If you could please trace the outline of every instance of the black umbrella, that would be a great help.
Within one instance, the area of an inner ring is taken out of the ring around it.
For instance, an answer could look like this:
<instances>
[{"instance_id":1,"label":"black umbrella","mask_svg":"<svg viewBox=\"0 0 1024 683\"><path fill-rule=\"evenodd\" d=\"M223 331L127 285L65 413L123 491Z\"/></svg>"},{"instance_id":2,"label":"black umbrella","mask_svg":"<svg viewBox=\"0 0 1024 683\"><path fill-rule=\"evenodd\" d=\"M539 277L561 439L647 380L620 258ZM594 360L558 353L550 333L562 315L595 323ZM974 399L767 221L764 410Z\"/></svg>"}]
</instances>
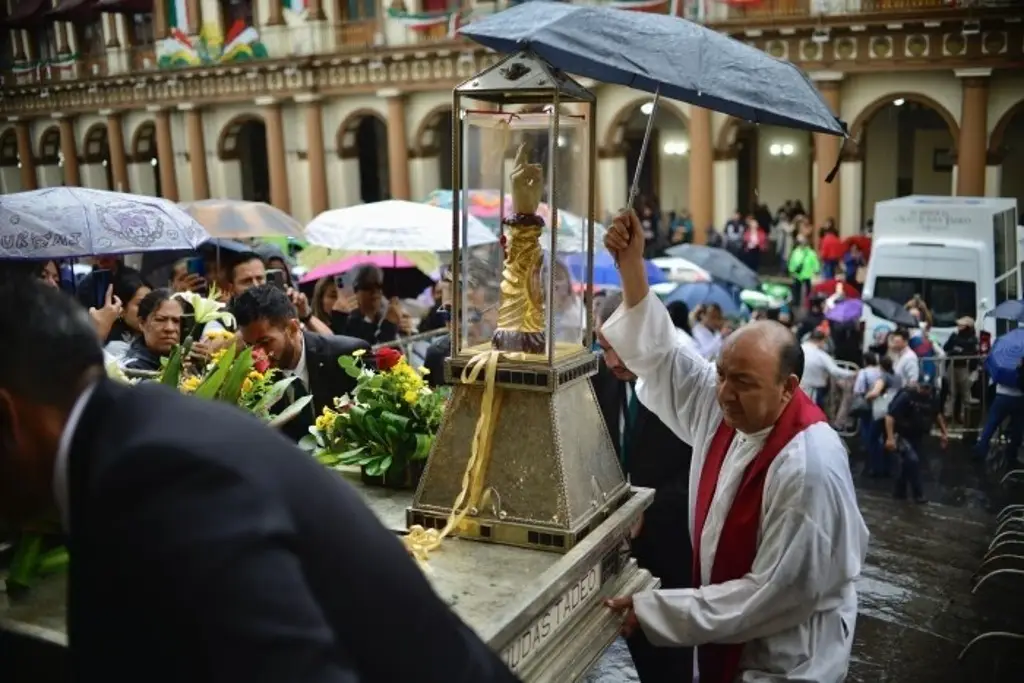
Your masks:
<instances>
[{"instance_id":1,"label":"black umbrella","mask_svg":"<svg viewBox=\"0 0 1024 683\"><path fill-rule=\"evenodd\" d=\"M734 255L725 249L701 245L683 244L668 248L665 253L670 256L684 259L706 270L714 279L743 289L758 290L760 286L760 281L755 271L741 261Z\"/></svg>"},{"instance_id":2,"label":"black umbrella","mask_svg":"<svg viewBox=\"0 0 1024 683\"><path fill-rule=\"evenodd\" d=\"M871 298L863 301L871 310L876 315L892 322L899 326L910 327L917 327L919 322L904 306L895 301L884 298Z\"/></svg>"}]
</instances>

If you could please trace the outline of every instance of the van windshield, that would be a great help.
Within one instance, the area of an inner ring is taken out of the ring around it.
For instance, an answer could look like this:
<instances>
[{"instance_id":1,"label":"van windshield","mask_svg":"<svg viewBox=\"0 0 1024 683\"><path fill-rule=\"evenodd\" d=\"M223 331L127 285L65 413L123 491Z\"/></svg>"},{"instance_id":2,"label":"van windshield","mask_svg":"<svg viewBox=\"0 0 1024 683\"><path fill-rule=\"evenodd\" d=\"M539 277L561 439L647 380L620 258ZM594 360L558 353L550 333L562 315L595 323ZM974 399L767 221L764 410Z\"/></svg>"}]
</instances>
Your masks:
<instances>
[{"instance_id":1,"label":"van windshield","mask_svg":"<svg viewBox=\"0 0 1024 683\"><path fill-rule=\"evenodd\" d=\"M977 313L976 286L973 282L910 277L876 277L873 293L875 297L889 299L904 304L919 294L931 311L934 327L955 327L957 319L964 316L975 317Z\"/></svg>"}]
</instances>

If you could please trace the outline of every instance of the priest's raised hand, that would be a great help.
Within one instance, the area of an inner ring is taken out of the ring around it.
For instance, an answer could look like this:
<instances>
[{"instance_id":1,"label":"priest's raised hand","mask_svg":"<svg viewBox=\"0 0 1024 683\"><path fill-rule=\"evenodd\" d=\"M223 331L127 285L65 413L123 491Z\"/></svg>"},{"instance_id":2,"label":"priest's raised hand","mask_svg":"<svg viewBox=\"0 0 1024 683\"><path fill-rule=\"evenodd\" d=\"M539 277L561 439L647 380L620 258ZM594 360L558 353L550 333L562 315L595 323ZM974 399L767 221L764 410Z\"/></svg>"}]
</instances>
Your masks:
<instances>
[{"instance_id":1,"label":"priest's raised hand","mask_svg":"<svg viewBox=\"0 0 1024 683\"><path fill-rule=\"evenodd\" d=\"M646 591L608 605L632 616L652 644L666 646L697 646L701 683L767 680L837 682L846 675L858 604L854 584L866 552L868 533L859 511L844 445L819 410L799 388L804 356L796 337L777 323L759 321L730 334L715 365L677 342L674 327L664 306L649 290L642 259L638 220L631 213L616 218L606 238L606 247L617 257L622 278L624 303L602 327L602 333L624 364L638 376L637 394L641 402L693 448L689 488L689 530L695 556L694 588Z\"/></svg>"}]
</instances>

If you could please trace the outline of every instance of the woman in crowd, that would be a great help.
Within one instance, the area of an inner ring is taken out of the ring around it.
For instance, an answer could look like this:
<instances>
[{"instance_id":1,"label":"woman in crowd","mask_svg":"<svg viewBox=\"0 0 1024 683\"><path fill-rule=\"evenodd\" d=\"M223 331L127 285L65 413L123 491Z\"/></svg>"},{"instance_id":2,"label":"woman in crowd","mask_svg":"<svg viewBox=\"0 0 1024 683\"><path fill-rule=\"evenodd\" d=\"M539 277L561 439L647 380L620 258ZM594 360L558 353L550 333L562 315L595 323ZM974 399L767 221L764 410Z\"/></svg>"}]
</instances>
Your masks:
<instances>
[{"instance_id":1,"label":"woman in crowd","mask_svg":"<svg viewBox=\"0 0 1024 683\"><path fill-rule=\"evenodd\" d=\"M139 309L141 302L152 290L137 273L130 273L117 280L113 287L113 295L122 303L123 307L120 315L114 323L106 338L105 350L113 357L119 359L124 358L132 344L142 333Z\"/></svg>"},{"instance_id":2,"label":"woman in crowd","mask_svg":"<svg viewBox=\"0 0 1024 683\"><path fill-rule=\"evenodd\" d=\"M673 301L666 306L676 330L676 344L692 348L696 346L692 336L692 331L690 325L690 312L686 303L682 301Z\"/></svg>"},{"instance_id":3,"label":"woman in crowd","mask_svg":"<svg viewBox=\"0 0 1024 683\"><path fill-rule=\"evenodd\" d=\"M896 389L898 385L891 358L886 355L880 356L868 351L865 355L865 368L861 370L855 383L855 393L862 388L860 373L868 373L864 375L868 389L862 394L870 409L862 418L862 422L867 428L866 432L862 430L868 457L866 471L867 477L888 477L889 469L883 444L884 424L884 415L887 408L886 394L892 389ZM885 401L885 405L877 402Z\"/></svg>"},{"instance_id":4,"label":"woman in crowd","mask_svg":"<svg viewBox=\"0 0 1024 683\"><path fill-rule=\"evenodd\" d=\"M179 300L174 298L171 289L156 289L145 295L138 306L137 317L140 323L141 334L130 345L121 364L126 369L149 371L159 371L161 367L161 358L167 356L180 341L184 310Z\"/></svg>"},{"instance_id":5,"label":"woman in crowd","mask_svg":"<svg viewBox=\"0 0 1024 683\"><path fill-rule=\"evenodd\" d=\"M324 277L317 281L314 288L311 304L314 317L318 318L322 322L330 326L331 324L331 314L338 300L338 290L336 282L333 277Z\"/></svg>"}]
</instances>

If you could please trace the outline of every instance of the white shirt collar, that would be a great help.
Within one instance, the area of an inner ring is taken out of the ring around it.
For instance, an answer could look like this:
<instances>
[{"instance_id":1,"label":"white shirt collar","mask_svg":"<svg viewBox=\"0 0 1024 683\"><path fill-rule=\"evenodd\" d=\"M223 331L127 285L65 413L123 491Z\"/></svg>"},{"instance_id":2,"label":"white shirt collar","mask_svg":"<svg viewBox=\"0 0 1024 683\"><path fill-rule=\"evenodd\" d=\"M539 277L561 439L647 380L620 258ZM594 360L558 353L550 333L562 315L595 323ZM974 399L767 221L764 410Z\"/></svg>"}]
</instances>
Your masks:
<instances>
[{"instance_id":1,"label":"white shirt collar","mask_svg":"<svg viewBox=\"0 0 1024 683\"><path fill-rule=\"evenodd\" d=\"M306 389L309 390L309 377L307 363L307 359L305 347L305 339L302 335L300 343L300 354L299 359L294 369L287 371L283 373L288 376L296 376L304 384Z\"/></svg>"},{"instance_id":2,"label":"white shirt collar","mask_svg":"<svg viewBox=\"0 0 1024 683\"><path fill-rule=\"evenodd\" d=\"M70 497L68 480L69 474L69 461L71 445L80 420L89 401L98 383L93 383L80 394L69 415L59 441L54 470L53 492L64 530L68 531L70 527Z\"/></svg>"}]
</instances>

